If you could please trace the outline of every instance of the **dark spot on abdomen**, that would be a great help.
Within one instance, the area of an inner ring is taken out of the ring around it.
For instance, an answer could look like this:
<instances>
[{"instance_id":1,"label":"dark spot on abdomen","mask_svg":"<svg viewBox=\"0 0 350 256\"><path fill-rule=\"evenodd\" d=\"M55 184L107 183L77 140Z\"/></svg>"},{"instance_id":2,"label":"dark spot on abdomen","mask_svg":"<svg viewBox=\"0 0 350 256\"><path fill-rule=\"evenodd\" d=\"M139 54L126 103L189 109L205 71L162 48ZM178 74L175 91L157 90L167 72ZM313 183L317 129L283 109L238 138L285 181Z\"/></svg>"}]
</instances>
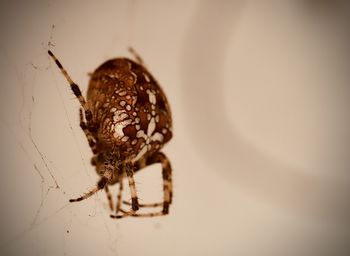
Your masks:
<instances>
[{"instance_id":1,"label":"dark spot on abdomen","mask_svg":"<svg viewBox=\"0 0 350 256\"><path fill-rule=\"evenodd\" d=\"M149 97L147 93L143 90L144 91L139 90L141 91L138 91L137 98L137 103L136 103L139 107L144 106L144 105L149 103Z\"/></svg>"},{"instance_id":2,"label":"dark spot on abdomen","mask_svg":"<svg viewBox=\"0 0 350 256\"><path fill-rule=\"evenodd\" d=\"M147 131L149 122L149 120L147 120L147 113L143 112L139 112L138 115L138 116L140 119L140 126L142 130Z\"/></svg>"},{"instance_id":3,"label":"dark spot on abdomen","mask_svg":"<svg viewBox=\"0 0 350 256\"><path fill-rule=\"evenodd\" d=\"M133 139L136 137L136 133L137 131L134 125L129 125L123 128L123 133L130 138Z\"/></svg>"},{"instance_id":4,"label":"dark spot on abdomen","mask_svg":"<svg viewBox=\"0 0 350 256\"><path fill-rule=\"evenodd\" d=\"M158 94L156 99L157 103L157 105L159 108L160 109L164 111L167 111L166 104L164 98L160 95Z\"/></svg>"}]
</instances>

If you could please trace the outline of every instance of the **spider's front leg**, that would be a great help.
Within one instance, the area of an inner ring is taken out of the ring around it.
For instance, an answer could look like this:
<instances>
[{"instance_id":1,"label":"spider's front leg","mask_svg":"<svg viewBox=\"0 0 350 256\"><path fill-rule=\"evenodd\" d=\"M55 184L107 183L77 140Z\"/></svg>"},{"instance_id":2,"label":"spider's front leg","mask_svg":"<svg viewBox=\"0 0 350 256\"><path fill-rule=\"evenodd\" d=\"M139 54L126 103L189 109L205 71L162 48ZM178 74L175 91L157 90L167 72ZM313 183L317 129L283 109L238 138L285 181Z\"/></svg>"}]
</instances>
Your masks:
<instances>
[{"instance_id":1,"label":"spider's front leg","mask_svg":"<svg viewBox=\"0 0 350 256\"><path fill-rule=\"evenodd\" d=\"M89 192L78 198L69 200L70 202L74 202L81 201L90 197L99 191L99 190L106 189L107 194L108 196L108 188L105 188L112 182L114 178L114 165L110 164L106 164L103 172L101 175L101 177L96 186L92 188Z\"/></svg>"},{"instance_id":2,"label":"spider's front leg","mask_svg":"<svg viewBox=\"0 0 350 256\"><path fill-rule=\"evenodd\" d=\"M80 104L84 110L85 114L85 118L89 124L92 120L92 113L85 99L82 95L81 91L79 87L71 78L66 70L54 54L49 50L48 51L49 56L53 59L60 70L70 85L71 89L78 100L79 100Z\"/></svg>"},{"instance_id":3,"label":"spider's front leg","mask_svg":"<svg viewBox=\"0 0 350 256\"><path fill-rule=\"evenodd\" d=\"M88 124L87 123L84 119L83 110L81 107L79 110L80 122L80 126L84 133L88 141L88 143L92 151L95 155L97 154L96 141L97 143L96 139L91 133L88 128Z\"/></svg>"},{"instance_id":4,"label":"spider's front leg","mask_svg":"<svg viewBox=\"0 0 350 256\"><path fill-rule=\"evenodd\" d=\"M109 181L109 178L107 177L102 177L94 188L93 188L88 192L82 196L75 199L70 199L69 202L76 202L84 200L90 197L95 194L100 190L105 188L105 187Z\"/></svg>"}]
</instances>

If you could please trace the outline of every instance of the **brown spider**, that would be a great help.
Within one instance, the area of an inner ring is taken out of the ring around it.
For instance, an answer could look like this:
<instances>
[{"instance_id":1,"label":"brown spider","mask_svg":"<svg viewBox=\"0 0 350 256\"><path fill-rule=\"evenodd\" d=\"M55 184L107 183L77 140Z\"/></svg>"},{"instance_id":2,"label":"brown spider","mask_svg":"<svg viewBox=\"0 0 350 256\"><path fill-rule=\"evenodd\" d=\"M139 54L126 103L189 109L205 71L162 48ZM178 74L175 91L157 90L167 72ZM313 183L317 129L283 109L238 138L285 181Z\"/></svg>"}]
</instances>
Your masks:
<instances>
[{"instance_id":1,"label":"brown spider","mask_svg":"<svg viewBox=\"0 0 350 256\"><path fill-rule=\"evenodd\" d=\"M113 202L108 186L119 182L119 190L117 198L116 211L115 215L109 215L113 218L121 218L129 216L139 217L144 215L149 217L169 214L169 206L172 201L172 188L171 167L168 159L160 150L172 137L172 122L170 109L166 96L154 78L146 69L141 58L130 47L129 51L134 55L136 62L127 58L116 58L107 61L97 68L91 75L86 99L82 96L80 88L73 81L54 54L49 49L48 53L55 62L69 83L72 91L80 102L80 126L84 132L94 155L91 160L100 178L95 187L81 197L69 201L77 202L88 198L100 190L105 189L108 198L111 211L113 211ZM134 173L145 167L155 163L161 163L163 180L163 202L150 204L139 204L134 179ZM131 195L131 203L122 200L123 180L127 176ZM162 206L162 211L148 213L137 213L140 207L157 207ZM129 212L121 208L122 203L131 206Z\"/></svg>"}]
</instances>

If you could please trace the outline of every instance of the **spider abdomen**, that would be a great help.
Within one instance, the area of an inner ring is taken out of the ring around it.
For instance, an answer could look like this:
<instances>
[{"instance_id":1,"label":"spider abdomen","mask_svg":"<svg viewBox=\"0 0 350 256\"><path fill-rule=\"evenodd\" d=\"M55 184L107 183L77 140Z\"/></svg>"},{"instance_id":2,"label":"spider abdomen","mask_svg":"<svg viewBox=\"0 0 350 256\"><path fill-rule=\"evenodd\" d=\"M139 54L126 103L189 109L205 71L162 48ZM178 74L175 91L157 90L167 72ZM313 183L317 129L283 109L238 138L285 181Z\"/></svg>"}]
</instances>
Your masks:
<instances>
[{"instance_id":1,"label":"spider abdomen","mask_svg":"<svg viewBox=\"0 0 350 256\"><path fill-rule=\"evenodd\" d=\"M91 109L93 117L92 122L98 125L96 136L100 142L112 148L118 148L124 158L135 162L146 154L152 154L158 150L172 138L172 124L170 108L164 93L151 74L141 65L127 58L117 58L105 62L95 70L91 77L87 95L87 100Z\"/></svg>"}]
</instances>

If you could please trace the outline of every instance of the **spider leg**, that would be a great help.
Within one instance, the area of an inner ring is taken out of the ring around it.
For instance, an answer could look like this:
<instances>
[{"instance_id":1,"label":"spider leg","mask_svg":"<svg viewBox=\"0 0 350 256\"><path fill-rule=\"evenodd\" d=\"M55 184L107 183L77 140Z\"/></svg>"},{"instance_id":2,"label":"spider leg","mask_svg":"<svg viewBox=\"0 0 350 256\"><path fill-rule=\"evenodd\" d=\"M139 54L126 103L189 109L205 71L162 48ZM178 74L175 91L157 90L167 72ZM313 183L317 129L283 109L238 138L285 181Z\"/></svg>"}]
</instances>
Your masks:
<instances>
[{"instance_id":1,"label":"spider leg","mask_svg":"<svg viewBox=\"0 0 350 256\"><path fill-rule=\"evenodd\" d=\"M113 201L112 196L108 188L108 186L107 184L104 188L106 193L109 204L109 206L111 210L112 212L113 210Z\"/></svg>"},{"instance_id":2,"label":"spider leg","mask_svg":"<svg viewBox=\"0 0 350 256\"><path fill-rule=\"evenodd\" d=\"M160 212L143 213L127 212L121 209L119 210L124 214L120 215L111 215L111 218L116 218L118 219L130 216L137 217L150 217L166 215L169 213L169 207L172 201L172 179L171 175L172 171L170 163L166 156L162 152L158 152L146 158L142 158L134 164L135 170L136 171L152 164L157 163L162 163L163 191L163 202L159 203L147 204L139 204L138 207L154 207L163 206L163 208ZM130 205L130 202L123 201L124 204Z\"/></svg>"},{"instance_id":3,"label":"spider leg","mask_svg":"<svg viewBox=\"0 0 350 256\"><path fill-rule=\"evenodd\" d=\"M144 203L145 207L156 207L160 205L164 205L164 202L169 204L170 205L172 201L172 179L171 175L172 173L172 169L169 161L167 157L161 152L156 152L156 153L146 158L141 159L135 163L134 164L135 168L135 172L147 166L158 163L161 163L162 167L163 186L163 190L164 196L163 194L164 201L163 203L145 204Z\"/></svg>"},{"instance_id":4,"label":"spider leg","mask_svg":"<svg viewBox=\"0 0 350 256\"><path fill-rule=\"evenodd\" d=\"M135 183L133 176L134 175L133 166L132 166L128 164L126 165L125 165L123 170L119 173L119 181L118 179L119 185L119 190L117 198L116 213L116 215L110 215L113 219L113 216L119 216L118 213L121 212L126 216L130 215L136 212L139 208L138 198L137 195ZM128 180L130 191L132 203L129 205L131 205L131 209L130 211L126 211L121 208L122 200L123 180L124 174L125 172Z\"/></svg>"},{"instance_id":5,"label":"spider leg","mask_svg":"<svg viewBox=\"0 0 350 256\"><path fill-rule=\"evenodd\" d=\"M48 53L52 59L53 59L60 70L70 85L72 91L79 101L81 105L85 112L85 116L88 123L90 123L92 120L92 113L88 106L88 105L85 99L82 95L81 91L79 87L71 78L68 73L54 54L49 50L48 49Z\"/></svg>"},{"instance_id":6,"label":"spider leg","mask_svg":"<svg viewBox=\"0 0 350 256\"><path fill-rule=\"evenodd\" d=\"M78 198L74 199L70 199L69 202L75 202L84 200L90 197L96 193L100 190L104 188L108 182L109 181L107 177L102 177L94 188L93 188L88 192L82 196Z\"/></svg>"},{"instance_id":7,"label":"spider leg","mask_svg":"<svg viewBox=\"0 0 350 256\"><path fill-rule=\"evenodd\" d=\"M159 202L161 203L157 203L141 204L139 202L139 207L156 207L163 206L163 202ZM130 206L131 204L130 202L123 200L123 202L122 200L123 204L128 205Z\"/></svg>"},{"instance_id":8,"label":"spider leg","mask_svg":"<svg viewBox=\"0 0 350 256\"><path fill-rule=\"evenodd\" d=\"M127 165L125 170L127 177L129 185L131 197L132 203L132 209L133 211L137 211L139 209L139 205L137 195L135 183L134 176L133 178L134 172L132 166Z\"/></svg>"},{"instance_id":9,"label":"spider leg","mask_svg":"<svg viewBox=\"0 0 350 256\"><path fill-rule=\"evenodd\" d=\"M121 176L119 179L119 189L117 197L116 213L117 215L121 209L122 196L123 184L123 179Z\"/></svg>"},{"instance_id":10,"label":"spider leg","mask_svg":"<svg viewBox=\"0 0 350 256\"><path fill-rule=\"evenodd\" d=\"M96 140L94 136L91 133L88 128L87 124L84 119L83 112L82 108L79 109L80 122L80 126L83 131L84 132L87 139L90 147L93 153L96 154L97 152L96 144Z\"/></svg>"},{"instance_id":11,"label":"spider leg","mask_svg":"<svg viewBox=\"0 0 350 256\"><path fill-rule=\"evenodd\" d=\"M139 64L142 66L144 66L144 63L142 59L138 53L131 47L129 47L128 50L134 57L138 63Z\"/></svg>"},{"instance_id":12,"label":"spider leg","mask_svg":"<svg viewBox=\"0 0 350 256\"><path fill-rule=\"evenodd\" d=\"M123 215L110 215L111 218L119 219L131 216L134 217L153 217L166 215L162 212L145 213L133 213L120 210L123 212Z\"/></svg>"}]
</instances>

